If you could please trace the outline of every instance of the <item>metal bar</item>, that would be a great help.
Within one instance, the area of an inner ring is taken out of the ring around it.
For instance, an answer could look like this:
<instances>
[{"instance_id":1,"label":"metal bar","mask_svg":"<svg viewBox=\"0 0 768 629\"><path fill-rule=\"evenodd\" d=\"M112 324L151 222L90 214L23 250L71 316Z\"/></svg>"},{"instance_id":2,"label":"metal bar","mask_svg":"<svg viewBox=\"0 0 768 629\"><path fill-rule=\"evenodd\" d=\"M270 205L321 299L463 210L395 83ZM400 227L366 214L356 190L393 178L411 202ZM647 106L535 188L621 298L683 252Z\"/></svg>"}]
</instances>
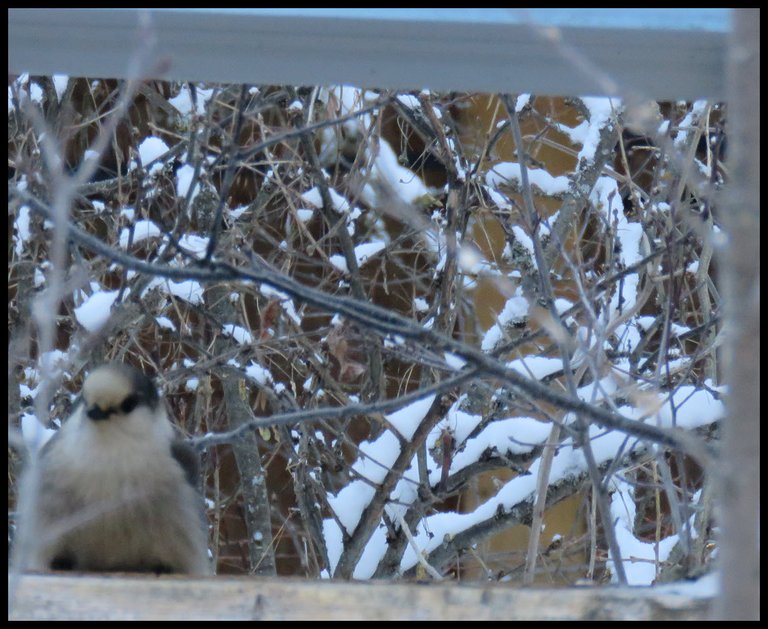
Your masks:
<instances>
[{"instance_id":1,"label":"metal bar","mask_svg":"<svg viewBox=\"0 0 768 629\"><path fill-rule=\"evenodd\" d=\"M131 51L149 42L138 26L143 21L157 40L156 54L166 71L162 77L182 80L307 85L348 84L382 88L455 90L575 95L630 94L656 99L719 98L723 97L725 42L729 26L728 9L416 9L233 9L207 10L185 9L9 9L9 72L125 78Z\"/></svg>"}]
</instances>

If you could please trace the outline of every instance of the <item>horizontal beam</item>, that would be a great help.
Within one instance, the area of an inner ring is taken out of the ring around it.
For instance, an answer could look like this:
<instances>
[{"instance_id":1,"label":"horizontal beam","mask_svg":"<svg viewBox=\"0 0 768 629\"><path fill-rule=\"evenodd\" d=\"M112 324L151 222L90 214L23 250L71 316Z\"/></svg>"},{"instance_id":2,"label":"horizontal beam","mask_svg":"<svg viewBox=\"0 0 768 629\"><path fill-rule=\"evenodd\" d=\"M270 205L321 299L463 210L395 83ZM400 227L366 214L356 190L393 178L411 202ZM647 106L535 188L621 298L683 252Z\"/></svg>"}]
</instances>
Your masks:
<instances>
[{"instance_id":1,"label":"horizontal beam","mask_svg":"<svg viewBox=\"0 0 768 629\"><path fill-rule=\"evenodd\" d=\"M347 619L374 620L579 620L705 620L711 606L711 593L703 592L700 583L671 584L667 586L637 588L599 587L519 589L506 584L461 585L456 583L356 582L278 578L231 577L221 576L214 579L198 579L168 576L72 575L9 575L9 620L305 620L314 621Z\"/></svg>"},{"instance_id":2,"label":"horizontal beam","mask_svg":"<svg viewBox=\"0 0 768 629\"><path fill-rule=\"evenodd\" d=\"M146 47L152 35L156 40L156 57L166 79L262 84L326 85L339 84L398 89L422 89L574 95L633 95L654 99L723 98L725 46L730 16L726 9L368 9L153 9L9 9L9 69L10 73L61 74L99 78L126 78L131 51ZM140 32L140 22L149 26Z\"/></svg>"}]
</instances>

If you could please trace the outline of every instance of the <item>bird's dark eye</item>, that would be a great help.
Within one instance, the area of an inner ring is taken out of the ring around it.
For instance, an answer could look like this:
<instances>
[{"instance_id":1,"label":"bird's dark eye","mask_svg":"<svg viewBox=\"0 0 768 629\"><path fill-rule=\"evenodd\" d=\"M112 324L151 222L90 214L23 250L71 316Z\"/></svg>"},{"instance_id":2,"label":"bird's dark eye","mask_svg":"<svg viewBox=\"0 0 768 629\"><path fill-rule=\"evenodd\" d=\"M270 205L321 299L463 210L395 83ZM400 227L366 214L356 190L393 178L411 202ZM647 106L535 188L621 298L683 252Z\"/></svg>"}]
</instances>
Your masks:
<instances>
[{"instance_id":1,"label":"bird's dark eye","mask_svg":"<svg viewBox=\"0 0 768 629\"><path fill-rule=\"evenodd\" d=\"M134 395L129 395L122 403L120 409L124 414L127 414L134 410L138 405L139 401L138 397Z\"/></svg>"}]
</instances>

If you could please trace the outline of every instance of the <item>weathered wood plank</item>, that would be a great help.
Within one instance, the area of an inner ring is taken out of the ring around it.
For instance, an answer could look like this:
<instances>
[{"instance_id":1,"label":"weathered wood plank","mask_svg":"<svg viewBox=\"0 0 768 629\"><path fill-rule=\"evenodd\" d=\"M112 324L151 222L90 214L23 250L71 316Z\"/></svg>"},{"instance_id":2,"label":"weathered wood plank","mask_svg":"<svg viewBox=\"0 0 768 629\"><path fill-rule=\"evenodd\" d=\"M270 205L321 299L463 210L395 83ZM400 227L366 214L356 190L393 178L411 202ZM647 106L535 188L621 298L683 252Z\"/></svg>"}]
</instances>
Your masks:
<instances>
[{"instance_id":1,"label":"weathered wood plank","mask_svg":"<svg viewBox=\"0 0 768 629\"><path fill-rule=\"evenodd\" d=\"M352 619L385 620L426 619L448 620L613 619L681 620L706 619L712 600L687 595L686 589L593 587L554 589L522 589L502 584L461 585L455 584L422 584L398 582L352 582L226 577L195 579L176 577L26 575L10 579L10 620L93 620L234 619L311 620Z\"/></svg>"}]
</instances>

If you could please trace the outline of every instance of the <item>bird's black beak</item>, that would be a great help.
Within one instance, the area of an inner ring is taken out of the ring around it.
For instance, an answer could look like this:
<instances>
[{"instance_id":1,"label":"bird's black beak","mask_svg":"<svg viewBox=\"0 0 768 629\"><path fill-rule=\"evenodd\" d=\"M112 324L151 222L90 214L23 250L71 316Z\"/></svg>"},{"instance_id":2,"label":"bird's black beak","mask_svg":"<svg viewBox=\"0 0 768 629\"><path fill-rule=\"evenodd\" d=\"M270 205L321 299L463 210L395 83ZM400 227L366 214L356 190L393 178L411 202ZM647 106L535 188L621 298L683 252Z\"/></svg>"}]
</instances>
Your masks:
<instances>
[{"instance_id":1,"label":"bird's black beak","mask_svg":"<svg viewBox=\"0 0 768 629\"><path fill-rule=\"evenodd\" d=\"M108 419L112 412L111 410L103 410L97 406L93 406L87 410L87 415L91 420L98 421L104 420Z\"/></svg>"}]
</instances>

